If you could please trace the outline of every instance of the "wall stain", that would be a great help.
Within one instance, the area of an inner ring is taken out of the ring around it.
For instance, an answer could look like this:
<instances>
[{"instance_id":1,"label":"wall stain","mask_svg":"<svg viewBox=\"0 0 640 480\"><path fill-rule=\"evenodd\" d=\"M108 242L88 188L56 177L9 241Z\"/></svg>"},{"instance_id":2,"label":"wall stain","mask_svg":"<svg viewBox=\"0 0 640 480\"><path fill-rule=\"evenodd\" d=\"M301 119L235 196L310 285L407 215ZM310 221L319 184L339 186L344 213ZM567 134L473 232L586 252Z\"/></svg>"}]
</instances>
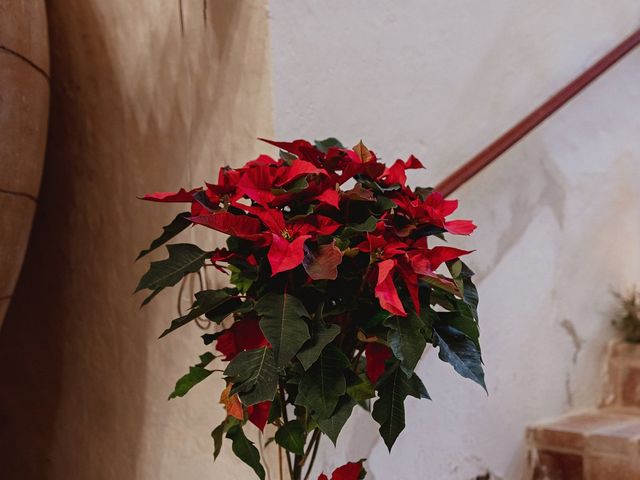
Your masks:
<instances>
[{"instance_id":1,"label":"wall stain","mask_svg":"<svg viewBox=\"0 0 640 480\"><path fill-rule=\"evenodd\" d=\"M560 325L563 329L569 336L573 342L574 350L572 361L573 364L576 364L578 355L582 349L583 341L579 336L575 327L572 321L568 319L563 319L560 323Z\"/></svg>"}]
</instances>

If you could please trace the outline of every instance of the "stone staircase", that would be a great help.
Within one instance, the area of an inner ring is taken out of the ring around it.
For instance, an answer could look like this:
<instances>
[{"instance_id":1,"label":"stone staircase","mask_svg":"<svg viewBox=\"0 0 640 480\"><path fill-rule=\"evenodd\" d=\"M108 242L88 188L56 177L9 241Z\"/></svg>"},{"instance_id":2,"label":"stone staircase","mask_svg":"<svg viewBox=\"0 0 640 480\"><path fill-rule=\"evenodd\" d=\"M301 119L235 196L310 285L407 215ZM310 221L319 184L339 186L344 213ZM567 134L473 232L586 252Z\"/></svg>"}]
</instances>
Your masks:
<instances>
[{"instance_id":1,"label":"stone staircase","mask_svg":"<svg viewBox=\"0 0 640 480\"><path fill-rule=\"evenodd\" d=\"M608 382L606 396L600 408L590 411L570 414L557 419L530 426L527 430L527 438L530 448L533 469L532 480L640 480L640 345L616 342L610 345L608 356Z\"/></svg>"}]
</instances>

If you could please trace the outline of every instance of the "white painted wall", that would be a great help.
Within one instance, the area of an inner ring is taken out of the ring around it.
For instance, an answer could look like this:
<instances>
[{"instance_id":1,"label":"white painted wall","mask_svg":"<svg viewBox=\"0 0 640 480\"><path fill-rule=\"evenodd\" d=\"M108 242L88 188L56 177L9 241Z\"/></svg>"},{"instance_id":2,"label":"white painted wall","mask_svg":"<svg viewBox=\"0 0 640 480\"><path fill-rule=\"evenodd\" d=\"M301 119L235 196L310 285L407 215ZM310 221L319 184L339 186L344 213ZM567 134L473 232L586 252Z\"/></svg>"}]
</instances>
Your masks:
<instances>
[{"instance_id":1,"label":"white painted wall","mask_svg":"<svg viewBox=\"0 0 640 480\"><path fill-rule=\"evenodd\" d=\"M336 451L327 442L322 459L326 468L366 456L372 479L471 479L491 471L495 479L520 479L526 468L525 426L535 420L598 404L602 384L601 367L606 343L614 334L606 318L611 306L610 288L625 288L640 281L640 51L636 51L455 195L462 201L461 216L474 218L480 227L474 237L458 243L478 249L470 262L479 275L481 326L489 396L470 382L459 378L431 352L417 368L434 400L430 402L409 400L407 415L410 423L390 456L377 435L377 426L363 413L352 419ZM433 185L629 34L640 23L640 3L634 0L525 1L354 1L270 0L275 135L280 139L338 137L350 145L361 138L388 161L414 153L426 162L429 170L410 177L414 184Z\"/></svg>"}]
</instances>

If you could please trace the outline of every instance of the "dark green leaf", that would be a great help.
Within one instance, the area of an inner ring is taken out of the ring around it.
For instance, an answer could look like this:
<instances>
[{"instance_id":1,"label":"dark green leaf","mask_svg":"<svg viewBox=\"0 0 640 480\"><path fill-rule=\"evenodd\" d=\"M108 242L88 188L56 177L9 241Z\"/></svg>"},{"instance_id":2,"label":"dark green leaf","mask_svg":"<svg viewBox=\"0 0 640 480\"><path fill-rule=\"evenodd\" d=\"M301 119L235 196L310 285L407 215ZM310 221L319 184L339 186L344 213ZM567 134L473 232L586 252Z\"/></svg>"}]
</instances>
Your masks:
<instances>
[{"instance_id":1,"label":"dark green leaf","mask_svg":"<svg viewBox=\"0 0 640 480\"><path fill-rule=\"evenodd\" d=\"M330 137L323 140L319 140L313 141L317 149L324 153L327 153L329 149L333 147L338 148L344 148L343 144L337 139L333 137Z\"/></svg>"},{"instance_id":2,"label":"dark green leaf","mask_svg":"<svg viewBox=\"0 0 640 480\"><path fill-rule=\"evenodd\" d=\"M299 394L296 400L297 404L305 407L314 412L317 418L328 418L334 411L339 398L346 392L346 382L343 370L349 366L348 358L334 345L330 344L324 349L316 362L302 377L299 387Z\"/></svg>"},{"instance_id":3,"label":"dark green leaf","mask_svg":"<svg viewBox=\"0 0 640 480\"><path fill-rule=\"evenodd\" d=\"M169 399L171 399L184 396L189 390L209 376L213 372L204 368L216 358L211 352L207 352L200 356L200 363L190 367L189 372L179 379L176 384L173 392L170 394Z\"/></svg>"},{"instance_id":4,"label":"dark green leaf","mask_svg":"<svg viewBox=\"0 0 640 480\"><path fill-rule=\"evenodd\" d=\"M377 218L373 216L369 216L363 223L350 225L344 228L342 235L343 237L347 237L367 232L371 232L375 229L377 222Z\"/></svg>"},{"instance_id":5,"label":"dark green leaf","mask_svg":"<svg viewBox=\"0 0 640 480\"><path fill-rule=\"evenodd\" d=\"M405 427L405 416L404 401L407 396L413 396L416 398L429 398L428 394L422 383L415 373L408 377L404 371L396 366L381 382L379 388L379 399L375 402L372 414L374 420L380 424L380 433L385 443L390 451L398 436Z\"/></svg>"},{"instance_id":6,"label":"dark green leaf","mask_svg":"<svg viewBox=\"0 0 640 480\"><path fill-rule=\"evenodd\" d=\"M213 439L214 443L214 460L216 460L221 450L224 436L230 428L234 426L239 425L239 420L233 417L227 416L221 423L221 424L212 431L211 435Z\"/></svg>"},{"instance_id":7,"label":"dark green leaf","mask_svg":"<svg viewBox=\"0 0 640 480\"><path fill-rule=\"evenodd\" d=\"M398 206L397 205L393 200L392 200L387 197L382 195L378 195L377 198L377 207L382 211L390 210Z\"/></svg>"},{"instance_id":8,"label":"dark green leaf","mask_svg":"<svg viewBox=\"0 0 640 480\"><path fill-rule=\"evenodd\" d=\"M380 325L386 320L392 316L392 314L386 310L381 309L377 313L370 317L366 319L362 326L361 326L363 330L367 331L372 329Z\"/></svg>"},{"instance_id":9,"label":"dark green leaf","mask_svg":"<svg viewBox=\"0 0 640 480\"><path fill-rule=\"evenodd\" d=\"M214 456L214 460L217 459L222 447L224 432L225 422L222 422L219 426L214 429L211 434L214 442L214 450L213 454Z\"/></svg>"},{"instance_id":10,"label":"dark green leaf","mask_svg":"<svg viewBox=\"0 0 640 480\"><path fill-rule=\"evenodd\" d=\"M459 374L476 382L487 391L485 383L480 352L475 343L460 331L448 325L436 325L433 333L434 337L434 346L439 347L439 358L444 361L450 363Z\"/></svg>"},{"instance_id":11,"label":"dark green leaf","mask_svg":"<svg viewBox=\"0 0 640 480\"><path fill-rule=\"evenodd\" d=\"M255 306L255 310L261 317L260 326L266 338L272 344L277 367L283 369L300 348L310 337L308 327L304 319L309 315L303 304L295 297L286 293L281 295L270 293L259 299Z\"/></svg>"},{"instance_id":12,"label":"dark green leaf","mask_svg":"<svg viewBox=\"0 0 640 480\"><path fill-rule=\"evenodd\" d=\"M172 321L169 327L161 334L160 338L187 324L193 320L205 314L217 314L219 315L210 319L218 323L225 318L237 308L241 307L243 302L231 295L230 289L221 289L217 290L206 290L195 293L196 300L187 314Z\"/></svg>"},{"instance_id":13,"label":"dark green leaf","mask_svg":"<svg viewBox=\"0 0 640 480\"><path fill-rule=\"evenodd\" d=\"M401 361L401 365L407 374L412 373L421 357L423 353L427 343L424 332L425 324L415 311L411 311L407 317L399 317L395 316L385 321L385 325L390 328L387 338L389 345L392 350L395 357Z\"/></svg>"},{"instance_id":14,"label":"dark green leaf","mask_svg":"<svg viewBox=\"0 0 640 480\"><path fill-rule=\"evenodd\" d=\"M192 223L186 218L190 216L190 212L183 212L178 214L171 223L163 227L163 233L150 244L149 248L141 251L136 259L137 260L141 258L165 243L188 227Z\"/></svg>"},{"instance_id":15,"label":"dark green leaf","mask_svg":"<svg viewBox=\"0 0 640 480\"><path fill-rule=\"evenodd\" d=\"M463 302L458 300L453 300L453 306L458 309L448 312L437 312L437 316L438 320L435 324L446 324L462 332L475 343L478 349L480 348L479 341L479 330L477 321L473 317L470 307Z\"/></svg>"},{"instance_id":16,"label":"dark green leaf","mask_svg":"<svg viewBox=\"0 0 640 480\"><path fill-rule=\"evenodd\" d=\"M176 285L186 274L196 272L204 265L205 259L212 253L201 250L198 246L190 244L172 244L167 246L169 254L169 258L159 261L151 262L149 271L143 275L136 289L136 292L143 289L148 289L153 290L155 294L166 287Z\"/></svg>"},{"instance_id":17,"label":"dark green leaf","mask_svg":"<svg viewBox=\"0 0 640 480\"><path fill-rule=\"evenodd\" d=\"M313 322L317 329L314 333L309 345L299 352L298 352L297 357L305 370L309 369L318 358L323 349L340 333L340 326L333 324L326 326L317 322Z\"/></svg>"},{"instance_id":18,"label":"dark green leaf","mask_svg":"<svg viewBox=\"0 0 640 480\"><path fill-rule=\"evenodd\" d=\"M306 432L302 424L297 420L293 420L286 423L278 429L275 435L275 439L276 443L285 449L297 455L304 455L304 447L306 439Z\"/></svg>"},{"instance_id":19,"label":"dark green leaf","mask_svg":"<svg viewBox=\"0 0 640 480\"><path fill-rule=\"evenodd\" d=\"M344 396L340 398L334 413L330 417L325 419L319 418L317 420L320 430L328 436L335 445L342 429L351 415L356 402L348 396Z\"/></svg>"},{"instance_id":20,"label":"dark green leaf","mask_svg":"<svg viewBox=\"0 0 640 480\"><path fill-rule=\"evenodd\" d=\"M265 471L260 462L260 454L252 442L248 440L243 431L241 426L237 425L228 430L227 437L232 440L232 450L237 457L252 468L257 475L261 480L265 480Z\"/></svg>"},{"instance_id":21,"label":"dark green leaf","mask_svg":"<svg viewBox=\"0 0 640 480\"><path fill-rule=\"evenodd\" d=\"M224 373L232 378L233 386L231 394L238 393L241 400L247 406L266 401L272 401L276 392L278 377L272 348L264 347L258 349L241 352L229 363Z\"/></svg>"},{"instance_id":22,"label":"dark green leaf","mask_svg":"<svg viewBox=\"0 0 640 480\"><path fill-rule=\"evenodd\" d=\"M287 193L297 193L304 190L308 188L309 186L306 176L302 176L297 179L290 182L284 187L280 188L272 188L270 191L276 195L279 195Z\"/></svg>"}]
</instances>

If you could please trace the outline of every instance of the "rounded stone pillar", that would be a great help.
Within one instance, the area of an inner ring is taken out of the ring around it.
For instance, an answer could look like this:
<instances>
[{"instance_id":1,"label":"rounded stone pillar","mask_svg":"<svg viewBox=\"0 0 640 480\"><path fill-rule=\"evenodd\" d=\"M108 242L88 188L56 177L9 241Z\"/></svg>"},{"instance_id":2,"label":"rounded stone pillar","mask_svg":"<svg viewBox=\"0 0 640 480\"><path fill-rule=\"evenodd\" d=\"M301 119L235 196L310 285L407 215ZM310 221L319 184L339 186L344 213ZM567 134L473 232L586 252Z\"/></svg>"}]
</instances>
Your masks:
<instances>
[{"instance_id":1,"label":"rounded stone pillar","mask_svg":"<svg viewBox=\"0 0 640 480\"><path fill-rule=\"evenodd\" d=\"M0 0L0 213L0 309L0 327L7 310L21 267L26 250L37 200L43 166L46 141L49 106L49 50L45 0Z\"/></svg>"}]
</instances>

